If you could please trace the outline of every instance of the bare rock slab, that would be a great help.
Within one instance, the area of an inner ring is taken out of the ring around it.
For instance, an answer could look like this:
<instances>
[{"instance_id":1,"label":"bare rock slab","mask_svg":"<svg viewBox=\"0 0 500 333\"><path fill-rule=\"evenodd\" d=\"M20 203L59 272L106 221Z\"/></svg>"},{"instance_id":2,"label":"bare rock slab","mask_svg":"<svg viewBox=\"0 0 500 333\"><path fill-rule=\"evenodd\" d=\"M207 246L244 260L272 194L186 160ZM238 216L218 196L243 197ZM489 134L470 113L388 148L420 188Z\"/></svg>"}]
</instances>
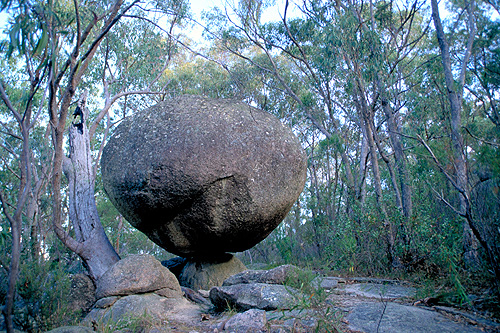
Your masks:
<instances>
[{"instance_id":1,"label":"bare rock slab","mask_svg":"<svg viewBox=\"0 0 500 333\"><path fill-rule=\"evenodd\" d=\"M291 279L295 279L299 273L300 269L293 265L282 265L269 270L247 270L229 277L224 281L223 286L227 286L239 284L257 283L276 284L284 284Z\"/></svg>"},{"instance_id":2,"label":"bare rock slab","mask_svg":"<svg viewBox=\"0 0 500 333\"><path fill-rule=\"evenodd\" d=\"M257 283L250 283L248 284L240 284L228 286L214 287L210 290L210 299L216 308L223 309L229 306L234 308L238 311L244 311L252 309L257 309L269 311L279 309L292 309L297 302L298 291L290 287L286 287L282 285Z\"/></svg>"},{"instance_id":3,"label":"bare rock slab","mask_svg":"<svg viewBox=\"0 0 500 333\"><path fill-rule=\"evenodd\" d=\"M371 298L390 300L405 298L411 298L415 297L416 293L416 289L414 287L391 284L365 283L359 283L355 284L346 285L343 289L345 293L352 294L364 297Z\"/></svg>"},{"instance_id":4,"label":"bare rock slab","mask_svg":"<svg viewBox=\"0 0 500 333\"><path fill-rule=\"evenodd\" d=\"M156 325L160 327L171 321L188 322L199 321L200 310L198 306L191 303L183 298L168 298L160 296L154 293L146 293L146 294L122 296L111 306L105 309L95 308L87 315L82 324L88 326L118 324L124 325L128 322L144 319L150 324ZM97 328L98 331L103 330L102 326Z\"/></svg>"},{"instance_id":5,"label":"bare rock slab","mask_svg":"<svg viewBox=\"0 0 500 333\"><path fill-rule=\"evenodd\" d=\"M182 96L156 105L123 120L114 132L104 150L101 161L103 184L106 192L113 204L132 225L147 235L151 240L171 253L184 257L202 257L209 258L228 252L239 252L250 248L266 237L284 218L304 188L306 176L306 155L299 141L290 129L282 124L277 118L263 111L233 100L220 100L189 96Z\"/></svg>"},{"instance_id":6,"label":"bare rock slab","mask_svg":"<svg viewBox=\"0 0 500 333\"><path fill-rule=\"evenodd\" d=\"M459 332L466 333L474 333L483 332L478 328L464 325L453 321L436 312L413 306L408 306L390 302L366 302L355 306L346 318L349 323L349 329L356 331L370 333L381 332L416 333L420 332L425 333L431 332L450 333L455 333Z\"/></svg>"},{"instance_id":7,"label":"bare rock slab","mask_svg":"<svg viewBox=\"0 0 500 333\"><path fill-rule=\"evenodd\" d=\"M132 255L115 263L97 282L97 286L96 295L97 299L113 296L122 296L140 293L157 292L165 297L178 298L182 297L181 289L178 280L170 271L151 255Z\"/></svg>"},{"instance_id":8,"label":"bare rock slab","mask_svg":"<svg viewBox=\"0 0 500 333\"><path fill-rule=\"evenodd\" d=\"M94 330L88 327L80 326L63 326L65 327L60 327L49 331L46 333L92 333L95 331Z\"/></svg>"}]
</instances>

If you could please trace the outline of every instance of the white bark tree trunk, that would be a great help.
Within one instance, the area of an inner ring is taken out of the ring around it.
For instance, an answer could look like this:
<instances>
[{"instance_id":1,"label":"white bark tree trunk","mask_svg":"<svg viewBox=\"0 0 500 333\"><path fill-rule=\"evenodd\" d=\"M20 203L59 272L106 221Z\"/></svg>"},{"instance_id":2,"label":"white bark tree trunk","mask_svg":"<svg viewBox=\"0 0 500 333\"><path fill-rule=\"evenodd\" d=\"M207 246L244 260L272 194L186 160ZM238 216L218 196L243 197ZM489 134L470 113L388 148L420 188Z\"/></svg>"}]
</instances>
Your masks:
<instances>
[{"instance_id":1,"label":"white bark tree trunk","mask_svg":"<svg viewBox=\"0 0 500 333\"><path fill-rule=\"evenodd\" d=\"M89 132L86 124L88 113L83 99L79 104L75 115L75 119L69 129L69 136L70 156L64 160L63 169L69 183L69 217L75 233L75 239L79 244L76 252L82 259L87 267L92 278L96 281L112 265L120 259L106 235L98 215L94 193L95 179L92 164L92 156L90 148Z\"/></svg>"}]
</instances>

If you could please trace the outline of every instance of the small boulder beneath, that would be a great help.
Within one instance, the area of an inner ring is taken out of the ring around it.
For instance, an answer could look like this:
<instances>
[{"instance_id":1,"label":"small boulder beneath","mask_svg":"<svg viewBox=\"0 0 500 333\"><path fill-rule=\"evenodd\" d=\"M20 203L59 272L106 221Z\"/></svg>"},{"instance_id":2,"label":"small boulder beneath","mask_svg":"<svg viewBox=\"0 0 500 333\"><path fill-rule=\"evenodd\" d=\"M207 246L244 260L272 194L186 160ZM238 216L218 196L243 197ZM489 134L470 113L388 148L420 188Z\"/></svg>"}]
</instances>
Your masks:
<instances>
[{"instance_id":1,"label":"small boulder beneath","mask_svg":"<svg viewBox=\"0 0 500 333\"><path fill-rule=\"evenodd\" d=\"M223 309L229 306L234 308L238 311L245 311L251 309L259 309L268 311L280 309L290 309L297 303L297 297L300 297L299 292L293 288L274 284L250 283L248 284L240 284L228 286L214 287L210 290L210 300L217 309Z\"/></svg>"},{"instance_id":2,"label":"small boulder beneath","mask_svg":"<svg viewBox=\"0 0 500 333\"><path fill-rule=\"evenodd\" d=\"M212 287L217 286L221 286L222 284L228 277L246 270L246 268L242 262L237 258L231 255L226 255L224 257L212 260L190 260L186 263L184 268L179 277L179 281L182 286L197 290L201 289L204 290L208 290Z\"/></svg>"},{"instance_id":3,"label":"small boulder beneath","mask_svg":"<svg viewBox=\"0 0 500 333\"><path fill-rule=\"evenodd\" d=\"M267 327L266 328L267 322L266 313L264 310L252 309L232 316L224 325L224 330L237 333L258 332L268 332Z\"/></svg>"},{"instance_id":4,"label":"small boulder beneath","mask_svg":"<svg viewBox=\"0 0 500 333\"><path fill-rule=\"evenodd\" d=\"M152 255L132 255L115 263L97 282L97 286L96 295L97 299L112 296L121 296L139 293L156 292L165 297L176 298L181 298L182 294L179 283L174 275L157 260Z\"/></svg>"},{"instance_id":5,"label":"small boulder beneath","mask_svg":"<svg viewBox=\"0 0 500 333\"><path fill-rule=\"evenodd\" d=\"M206 297L198 291L193 290L193 289L186 287L181 287L182 292L184 293L184 297L190 301L199 304L209 306L211 306L211 304L207 297Z\"/></svg>"}]
</instances>

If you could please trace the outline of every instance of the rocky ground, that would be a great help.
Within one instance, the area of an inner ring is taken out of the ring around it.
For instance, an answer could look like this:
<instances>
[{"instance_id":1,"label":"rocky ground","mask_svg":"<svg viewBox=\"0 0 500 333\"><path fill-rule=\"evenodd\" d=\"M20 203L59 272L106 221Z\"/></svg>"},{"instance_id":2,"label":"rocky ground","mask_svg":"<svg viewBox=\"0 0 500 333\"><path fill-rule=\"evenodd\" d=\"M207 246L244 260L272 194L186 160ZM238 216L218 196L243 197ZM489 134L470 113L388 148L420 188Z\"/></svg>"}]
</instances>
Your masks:
<instances>
[{"instance_id":1,"label":"rocky ground","mask_svg":"<svg viewBox=\"0 0 500 333\"><path fill-rule=\"evenodd\" d=\"M311 295L300 293L293 306L285 306L288 310L267 310L255 308L270 306L264 300L280 302L281 295L272 291L268 294L259 294L260 299L256 301L248 296L238 296L240 300L230 301L232 309L219 312L215 311L207 291L196 292L187 288L183 288L184 296L192 301L183 301L168 309L167 319L160 322L144 316L134 326L129 324L122 327L120 325L110 326L105 323L92 323L96 331L147 332L273 332L277 333L296 332L437 332L500 332L500 324L476 314L468 313L444 306L428 306L414 299L417 290L408 283L391 280L360 278L321 277L314 280L316 294ZM89 325L85 327L60 328L51 332L93 332ZM254 286L255 276L241 277L232 283L242 286ZM256 304L245 311L242 304ZM290 287L290 293L295 294Z\"/></svg>"},{"instance_id":2,"label":"rocky ground","mask_svg":"<svg viewBox=\"0 0 500 333\"><path fill-rule=\"evenodd\" d=\"M500 332L500 324L476 314L468 313L444 306L428 306L414 300L416 289L408 284L397 281L376 279L358 278L347 279L335 277L326 277L321 279L320 285L325 292L326 298L319 304L310 308L298 306L294 309L285 311L263 311L246 315L249 311L242 313L224 313L220 315L214 315L206 312L198 316L198 323L194 320L190 322L189 327L171 327L172 331L199 332L297 332L332 332L337 330L344 332L460 332Z\"/></svg>"}]
</instances>

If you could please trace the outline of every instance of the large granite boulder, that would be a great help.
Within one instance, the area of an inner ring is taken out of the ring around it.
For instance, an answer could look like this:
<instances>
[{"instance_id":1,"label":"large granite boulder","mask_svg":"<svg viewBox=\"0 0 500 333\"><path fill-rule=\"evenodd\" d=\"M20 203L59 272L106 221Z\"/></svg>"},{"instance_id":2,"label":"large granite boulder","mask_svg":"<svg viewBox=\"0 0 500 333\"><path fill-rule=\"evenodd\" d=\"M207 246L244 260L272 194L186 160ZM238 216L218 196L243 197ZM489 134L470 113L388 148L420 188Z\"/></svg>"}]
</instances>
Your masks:
<instances>
[{"instance_id":1,"label":"large granite boulder","mask_svg":"<svg viewBox=\"0 0 500 333\"><path fill-rule=\"evenodd\" d=\"M102 157L102 176L105 190L112 202L131 224L144 233L153 241L168 251L184 257L214 257L226 252L236 252L246 250L264 239L284 218L303 189L306 176L306 156L296 136L275 117L265 112L233 100L219 100L189 96L182 96L156 105L125 119L116 129L105 148Z\"/></svg>"}]
</instances>

